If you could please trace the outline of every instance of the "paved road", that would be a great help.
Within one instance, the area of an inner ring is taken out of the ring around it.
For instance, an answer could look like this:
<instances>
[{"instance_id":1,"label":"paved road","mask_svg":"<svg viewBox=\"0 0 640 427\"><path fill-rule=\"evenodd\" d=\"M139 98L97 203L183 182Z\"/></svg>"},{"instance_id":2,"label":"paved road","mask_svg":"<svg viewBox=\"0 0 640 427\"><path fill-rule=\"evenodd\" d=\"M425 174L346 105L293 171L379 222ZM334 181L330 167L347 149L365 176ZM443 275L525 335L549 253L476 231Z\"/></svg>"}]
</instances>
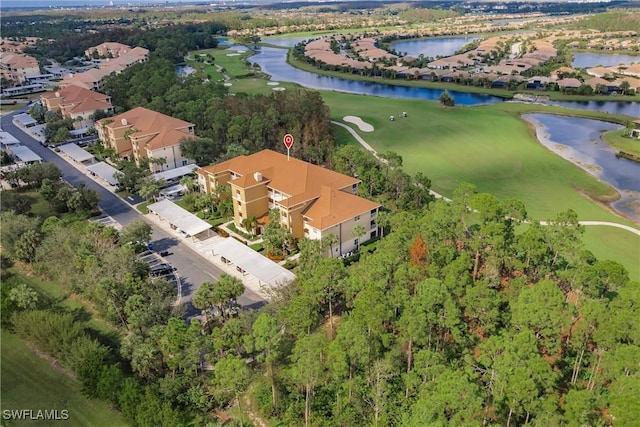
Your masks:
<instances>
[{"instance_id":1,"label":"paved road","mask_svg":"<svg viewBox=\"0 0 640 427\"><path fill-rule=\"evenodd\" d=\"M73 185L84 183L88 187L97 191L100 196L99 206L101 210L123 226L134 220L144 218L138 211L119 197L97 183L67 162L51 150L43 146L36 140L12 123L11 118L22 111L6 115L1 118L2 129L10 133L18 139L23 145L27 146L45 161L56 164L62 172L65 180ZM165 257L176 269L182 279L182 301L186 304L188 316L199 314L199 310L192 308L191 301L194 293L202 282L217 280L223 272L209 261L174 237L168 234L162 229L151 223L153 232L152 237L155 251L169 250L172 254ZM242 306L250 308L257 308L265 304L264 298L247 289L238 301Z\"/></svg>"}]
</instances>

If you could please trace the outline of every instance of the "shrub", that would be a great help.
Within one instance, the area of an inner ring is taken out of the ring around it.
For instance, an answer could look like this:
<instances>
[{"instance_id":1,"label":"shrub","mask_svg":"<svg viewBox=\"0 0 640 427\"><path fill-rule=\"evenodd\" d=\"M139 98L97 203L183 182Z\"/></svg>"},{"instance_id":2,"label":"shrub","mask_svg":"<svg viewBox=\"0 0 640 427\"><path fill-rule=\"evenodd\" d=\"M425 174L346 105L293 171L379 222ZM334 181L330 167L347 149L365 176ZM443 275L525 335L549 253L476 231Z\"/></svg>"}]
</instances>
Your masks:
<instances>
[{"instance_id":1,"label":"shrub","mask_svg":"<svg viewBox=\"0 0 640 427\"><path fill-rule=\"evenodd\" d=\"M214 227L214 230L219 236L224 237L229 237L229 233L225 230L220 227Z\"/></svg>"}]
</instances>

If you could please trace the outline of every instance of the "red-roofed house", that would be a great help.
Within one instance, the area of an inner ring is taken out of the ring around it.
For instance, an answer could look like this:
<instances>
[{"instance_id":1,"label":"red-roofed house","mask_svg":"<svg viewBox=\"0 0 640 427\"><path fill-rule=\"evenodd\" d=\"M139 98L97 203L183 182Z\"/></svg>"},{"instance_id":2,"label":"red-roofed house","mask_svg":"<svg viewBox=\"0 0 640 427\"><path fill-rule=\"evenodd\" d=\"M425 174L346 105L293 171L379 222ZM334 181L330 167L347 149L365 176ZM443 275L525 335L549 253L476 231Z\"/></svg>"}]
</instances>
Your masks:
<instances>
[{"instance_id":1,"label":"red-roofed house","mask_svg":"<svg viewBox=\"0 0 640 427\"><path fill-rule=\"evenodd\" d=\"M80 118L84 121L90 120L90 116L99 110L101 110L112 114L113 110L110 97L106 95L83 88L79 86L70 86L54 92L48 92L40 96L43 105L50 111L61 111L63 118L69 118L80 123Z\"/></svg>"},{"instance_id":2,"label":"red-roofed house","mask_svg":"<svg viewBox=\"0 0 640 427\"><path fill-rule=\"evenodd\" d=\"M27 55L12 53L2 53L0 56L0 72L5 79L12 81L15 85L20 85L27 82L28 78L36 76L41 74L39 64L35 58Z\"/></svg>"},{"instance_id":3,"label":"red-roofed house","mask_svg":"<svg viewBox=\"0 0 640 427\"><path fill-rule=\"evenodd\" d=\"M100 139L105 146L113 148L123 157L132 158L139 166L141 160L147 158L151 160L165 159L163 164L150 163L149 167L153 173L184 166L193 162L182 155L180 149L180 141L185 138L193 138L195 125L142 107L138 107L134 109L116 116L98 121L96 126Z\"/></svg>"},{"instance_id":4,"label":"red-roofed house","mask_svg":"<svg viewBox=\"0 0 640 427\"><path fill-rule=\"evenodd\" d=\"M236 227L243 228L242 220L254 216L262 224L272 208L280 211L280 224L291 231L293 237L300 238L320 239L330 234L336 235L339 241L333 248L332 256L337 256L357 249L361 243L377 236L377 226L375 221L380 205L356 195L360 180L281 154L271 150L264 150L248 156L240 156L218 164L197 170L198 180L202 192L212 193L218 185L230 185L234 208L234 222ZM356 226L362 226L366 232L360 236L353 235Z\"/></svg>"}]
</instances>

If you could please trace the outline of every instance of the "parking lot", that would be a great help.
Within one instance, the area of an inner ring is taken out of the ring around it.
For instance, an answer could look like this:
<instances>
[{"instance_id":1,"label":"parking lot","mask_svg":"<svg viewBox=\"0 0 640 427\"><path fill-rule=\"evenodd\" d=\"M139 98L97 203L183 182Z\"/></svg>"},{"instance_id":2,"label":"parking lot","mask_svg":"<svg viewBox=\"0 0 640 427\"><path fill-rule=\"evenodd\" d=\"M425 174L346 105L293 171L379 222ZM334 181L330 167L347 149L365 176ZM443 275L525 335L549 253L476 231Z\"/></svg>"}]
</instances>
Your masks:
<instances>
[{"instance_id":1,"label":"parking lot","mask_svg":"<svg viewBox=\"0 0 640 427\"><path fill-rule=\"evenodd\" d=\"M138 258L144 262L149 266L151 276L155 278L161 278L171 283L177 291L177 299L176 303L180 303L182 296L182 291L181 280L174 267L169 264L160 254L149 250L147 250L138 255Z\"/></svg>"}]
</instances>

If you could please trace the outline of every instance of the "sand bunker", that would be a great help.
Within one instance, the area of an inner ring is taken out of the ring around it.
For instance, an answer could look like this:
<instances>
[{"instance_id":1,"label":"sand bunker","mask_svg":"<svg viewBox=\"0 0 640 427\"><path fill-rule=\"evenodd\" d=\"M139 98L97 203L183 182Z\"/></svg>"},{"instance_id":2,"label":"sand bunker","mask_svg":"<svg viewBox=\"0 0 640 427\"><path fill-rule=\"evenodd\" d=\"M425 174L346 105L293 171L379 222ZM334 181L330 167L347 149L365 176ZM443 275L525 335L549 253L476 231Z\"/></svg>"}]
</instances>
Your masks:
<instances>
[{"instance_id":1,"label":"sand bunker","mask_svg":"<svg viewBox=\"0 0 640 427\"><path fill-rule=\"evenodd\" d=\"M346 116L342 118L346 122L354 124L362 131L365 132L372 132L374 131L374 127L370 124L363 121L360 117L354 116Z\"/></svg>"},{"instance_id":2,"label":"sand bunker","mask_svg":"<svg viewBox=\"0 0 640 427\"><path fill-rule=\"evenodd\" d=\"M227 54L225 55L229 57L240 56L240 53L229 53L231 54Z\"/></svg>"},{"instance_id":3,"label":"sand bunker","mask_svg":"<svg viewBox=\"0 0 640 427\"><path fill-rule=\"evenodd\" d=\"M272 90L275 91L283 91L287 89L283 87L282 87L273 87Z\"/></svg>"},{"instance_id":4,"label":"sand bunker","mask_svg":"<svg viewBox=\"0 0 640 427\"><path fill-rule=\"evenodd\" d=\"M275 81L271 81L266 84L270 86L275 86L279 85L279 82Z\"/></svg>"},{"instance_id":5,"label":"sand bunker","mask_svg":"<svg viewBox=\"0 0 640 427\"><path fill-rule=\"evenodd\" d=\"M232 83L226 82L222 84L227 87L233 86L232 85Z\"/></svg>"}]
</instances>

